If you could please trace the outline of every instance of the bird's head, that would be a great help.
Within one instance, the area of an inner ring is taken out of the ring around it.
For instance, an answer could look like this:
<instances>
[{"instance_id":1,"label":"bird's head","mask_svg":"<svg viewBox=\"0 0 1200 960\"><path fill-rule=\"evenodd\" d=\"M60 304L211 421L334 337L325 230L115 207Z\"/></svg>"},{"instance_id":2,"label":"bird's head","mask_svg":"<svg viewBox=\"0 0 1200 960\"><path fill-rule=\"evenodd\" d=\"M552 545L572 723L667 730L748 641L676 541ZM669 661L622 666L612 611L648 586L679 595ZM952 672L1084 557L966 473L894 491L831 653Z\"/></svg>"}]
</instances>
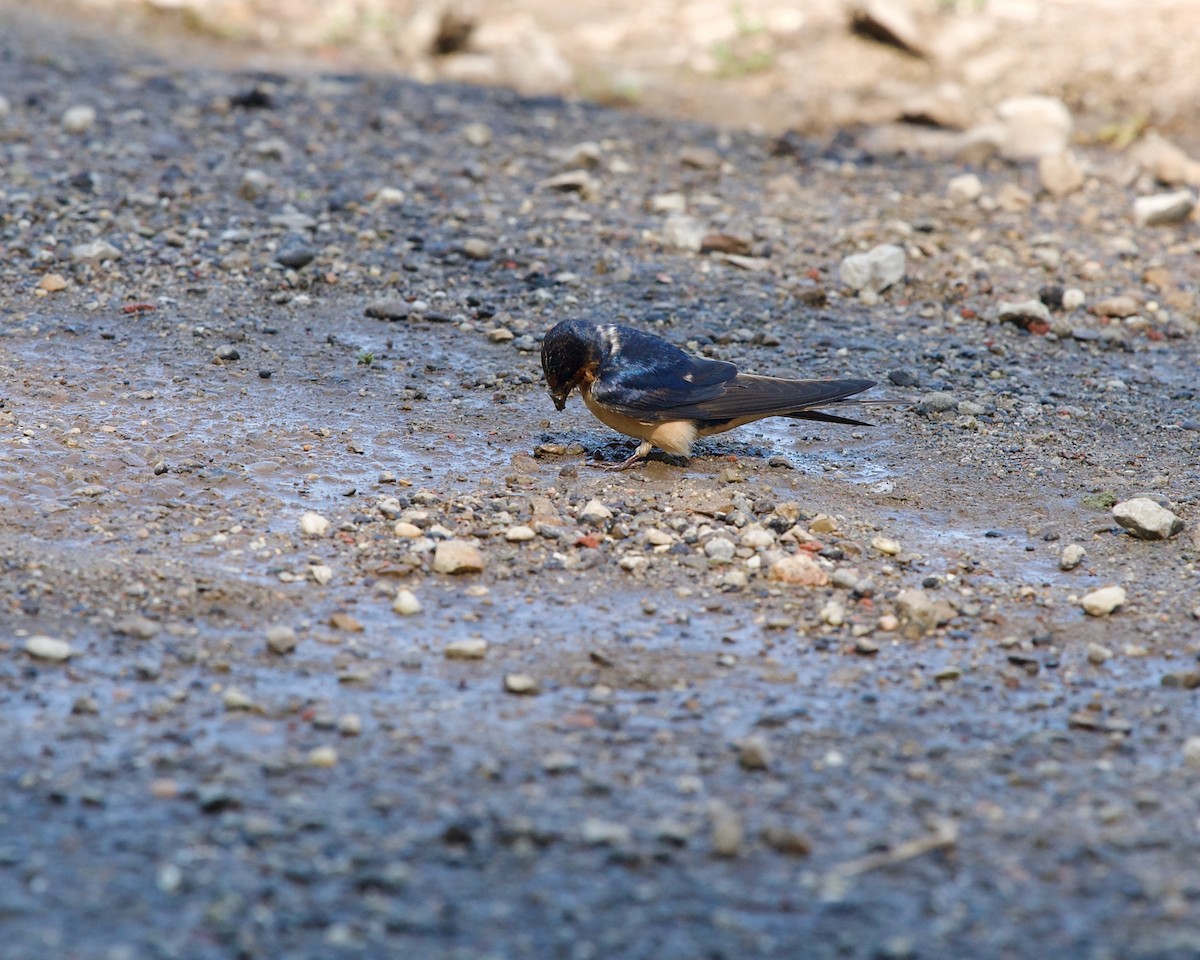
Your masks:
<instances>
[{"instance_id":1,"label":"bird's head","mask_svg":"<svg viewBox=\"0 0 1200 960\"><path fill-rule=\"evenodd\" d=\"M543 341L541 356L543 370L548 389L557 410L563 410L567 399L573 389L583 382L599 360L600 355L596 329L594 325L582 320L567 320L557 324L547 333Z\"/></svg>"}]
</instances>

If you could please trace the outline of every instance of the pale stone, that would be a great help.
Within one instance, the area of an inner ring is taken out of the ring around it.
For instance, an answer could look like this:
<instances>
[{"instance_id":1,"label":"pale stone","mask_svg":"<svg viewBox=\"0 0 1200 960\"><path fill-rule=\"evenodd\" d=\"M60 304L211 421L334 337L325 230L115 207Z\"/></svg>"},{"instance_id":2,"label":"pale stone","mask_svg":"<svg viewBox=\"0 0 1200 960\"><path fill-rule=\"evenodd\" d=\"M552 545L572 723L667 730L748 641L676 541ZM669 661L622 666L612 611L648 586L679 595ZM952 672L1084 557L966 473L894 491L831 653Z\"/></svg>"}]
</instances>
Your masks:
<instances>
[{"instance_id":1,"label":"pale stone","mask_svg":"<svg viewBox=\"0 0 1200 960\"><path fill-rule=\"evenodd\" d=\"M1046 96L1032 95L1010 98L997 105L997 114L1004 128L1004 139L1000 150L1006 158L1015 160L1039 158L1043 156L1062 153L1067 149L1073 129L1073 121L1069 108L1059 99Z\"/></svg>"},{"instance_id":2,"label":"pale stone","mask_svg":"<svg viewBox=\"0 0 1200 960\"><path fill-rule=\"evenodd\" d=\"M419 600L411 590L405 589L400 589L397 594L392 604L392 610L396 613L403 616L410 616L421 612L422 606Z\"/></svg>"},{"instance_id":3,"label":"pale stone","mask_svg":"<svg viewBox=\"0 0 1200 960\"><path fill-rule=\"evenodd\" d=\"M37 659L60 662L69 659L74 652L69 642L44 635L34 635L25 640L24 649L29 655Z\"/></svg>"},{"instance_id":4,"label":"pale stone","mask_svg":"<svg viewBox=\"0 0 1200 960\"><path fill-rule=\"evenodd\" d=\"M329 520L314 511L308 511L301 516L299 524L302 535L307 537L318 538L327 536L332 526Z\"/></svg>"},{"instance_id":5,"label":"pale stone","mask_svg":"<svg viewBox=\"0 0 1200 960\"><path fill-rule=\"evenodd\" d=\"M1111 509L1114 519L1136 537L1147 540L1160 540L1170 538L1182 530L1184 526L1183 520L1172 512L1148 497L1137 497L1117 504Z\"/></svg>"},{"instance_id":6,"label":"pale stone","mask_svg":"<svg viewBox=\"0 0 1200 960\"><path fill-rule=\"evenodd\" d=\"M1133 208L1134 222L1139 226L1156 226L1180 223L1190 217L1196 205L1196 198L1190 190L1185 189L1170 193L1139 197L1134 201Z\"/></svg>"},{"instance_id":7,"label":"pale stone","mask_svg":"<svg viewBox=\"0 0 1200 960\"><path fill-rule=\"evenodd\" d=\"M449 642L443 649L444 656L448 659L479 660L485 657L488 649L488 642L479 638L468 639Z\"/></svg>"},{"instance_id":8,"label":"pale stone","mask_svg":"<svg viewBox=\"0 0 1200 960\"><path fill-rule=\"evenodd\" d=\"M1080 601L1081 605L1087 614L1094 616L1106 616L1125 604L1127 597L1126 591L1123 587L1114 585L1098 589L1083 596Z\"/></svg>"},{"instance_id":9,"label":"pale stone","mask_svg":"<svg viewBox=\"0 0 1200 960\"><path fill-rule=\"evenodd\" d=\"M454 575L481 572L484 568L484 559L478 548L468 542L457 540L449 540L437 543L433 563L433 570L438 573Z\"/></svg>"},{"instance_id":10,"label":"pale stone","mask_svg":"<svg viewBox=\"0 0 1200 960\"><path fill-rule=\"evenodd\" d=\"M813 558L805 553L801 553L781 558L771 565L768 571L768 580L787 584L818 587L829 584L829 576L825 569Z\"/></svg>"},{"instance_id":11,"label":"pale stone","mask_svg":"<svg viewBox=\"0 0 1200 960\"><path fill-rule=\"evenodd\" d=\"M1073 152L1068 150L1057 153L1045 154L1039 158L1038 165L1039 180L1042 187L1047 193L1057 197L1065 196L1079 190L1084 184L1084 173L1083 166Z\"/></svg>"},{"instance_id":12,"label":"pale stone","mask_svg":"<svg viewBox=\"0 0 1200 960\"><path fill-rule=\"evenodd\" d=\"M867 291L878 294L903 279L906 266L906 255L901 247L891 244L882 244L866 252L849 256L842 260L839 269L839 276L843 284L856 292Z\"/></svg>"}]
</instances>

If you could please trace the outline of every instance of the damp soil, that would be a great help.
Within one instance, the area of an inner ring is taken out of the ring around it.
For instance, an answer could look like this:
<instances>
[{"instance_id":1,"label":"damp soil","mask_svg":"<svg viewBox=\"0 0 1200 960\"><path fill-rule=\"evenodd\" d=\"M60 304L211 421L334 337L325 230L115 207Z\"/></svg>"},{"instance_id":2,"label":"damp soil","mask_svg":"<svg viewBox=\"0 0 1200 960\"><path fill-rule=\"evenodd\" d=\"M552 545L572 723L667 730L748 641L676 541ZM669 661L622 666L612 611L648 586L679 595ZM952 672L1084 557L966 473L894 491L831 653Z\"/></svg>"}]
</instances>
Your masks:
<instances>
[{"instance_id":1,"label":"damp soil","mask_svg":"<svg viewBox=\"0 0 1200 960\"><path fill-rule=\"evenodd\" d=\"M1200 733L1198 341L1186 298L1200 283L1197 224L1135 229L1127 181L1099 176L1075 199L1037 197L1035 170L997 163L977 169L987 191L1029 190L1025 206L961 209L943 199L956 166L868 156L852 144L770 139L544 98L376 77L263 75L197 70L28 29L15 17L1 42L0 199L0 699L8 733L0 746L0 909L7 957L958 957L1186 958L1200 950L1200 770L1185 763L1184 742ZM576 402L557 415L540 382L538 338L568 315L632 324L758 373L879 379L869 429L768 421L617 475L588 465L629 452ZM1141 298L1141 324L1079 312L1047 336L992 322L996 303L1058 285L1081 287L1090 303L1131 290ZM910 251L906 279L870 304L840 288L836 266L845 255L887 239ZM677 192L712 231L743 238L753 254L741 262L666 246L662 195ZM1165 499L1191 526L1168 541L1138 541L1116 525L1107 506L1141 492ZM807 587L770 578L773 559L805 553L834 581ZM583 195L549 188L565 153L600 157ZM432 559L443 541L474 544L482 571L439 574ZM1107 617L1086 617L1077 598L1110 583L1127 587L1127 605ZM36 634L69 641L74 655L61 664L25 652ZM936 623L910 623L900 594L918 589L937 610ZM98 111L90 129L65 132L63 111L83 103ZM100 237L121 255L82 260L74 248ZM448 658L450 643L486 640L482 659ZM295 631L293 652L269 649L271 627ZM329 519L326 536L302 536L302 514ZM247 199L246 170L262 169L271 185ZM1087 548L1079 568L1059 569L1066 543ZM393 612L397 590L416 595L420 613ZM300 247L312 260L288 269L275 257ZM513 674L533 679L536 695L509 693Z\"/></svg>"}]
</instances>

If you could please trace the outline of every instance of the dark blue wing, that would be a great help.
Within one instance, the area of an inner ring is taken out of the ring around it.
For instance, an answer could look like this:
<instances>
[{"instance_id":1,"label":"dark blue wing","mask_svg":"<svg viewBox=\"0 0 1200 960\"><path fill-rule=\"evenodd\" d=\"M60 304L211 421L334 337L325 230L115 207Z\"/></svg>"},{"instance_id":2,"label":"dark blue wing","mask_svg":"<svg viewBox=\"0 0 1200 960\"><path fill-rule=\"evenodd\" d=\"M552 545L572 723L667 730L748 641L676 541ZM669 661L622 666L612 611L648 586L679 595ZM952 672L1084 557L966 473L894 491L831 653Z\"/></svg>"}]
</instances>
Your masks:
<instances>
[{"instance_id":1,"label":"dark blue wing","mask_svg":"<svg viewBox=\"0 0 1200 960\"><path fill-rule=\"evenodd\" d=\"M624 415L649 421L679 419L672 411L682 407L692 407L715 399L723 394L727 383L737 376L737 367L731 363L692 356L660 338L629 327L618 326L612 329L617 339L604 354L597 368L591 391L595 401Z\"/></svg>"}]
</instances>

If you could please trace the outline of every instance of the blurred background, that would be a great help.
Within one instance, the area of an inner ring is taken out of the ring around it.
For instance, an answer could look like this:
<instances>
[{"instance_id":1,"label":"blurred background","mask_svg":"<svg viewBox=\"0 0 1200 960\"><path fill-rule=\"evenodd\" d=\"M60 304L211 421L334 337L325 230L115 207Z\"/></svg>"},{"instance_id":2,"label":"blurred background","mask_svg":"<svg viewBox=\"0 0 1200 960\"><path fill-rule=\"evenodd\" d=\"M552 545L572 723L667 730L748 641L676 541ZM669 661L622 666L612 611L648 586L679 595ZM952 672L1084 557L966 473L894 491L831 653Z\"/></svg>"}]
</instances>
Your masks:
<instances>
[{"instance_id":1,"label":"blurred background","mask_svg":"<svg viewBox=\"0 0 1200 960\"><path fill-rule=\"evenodd\" d=\"M105 31L115 38L185 63L272 70L398 71L422 80L504 85L528 94L580 97L663 115L678 116L775 133L790 129L813 134L855 124L877 125L899 120L944 129L966 129L985 121L996 104L1011 96L1038 93L1062 99L1075 119L1077 142L1126 146L1148 129L1159 131L1194 153L1199 146L1200 4L1192 0L547 0L40 0L32 12L26 0L0 0L0 15L43 18L45 30Z\"/></svg>"}]
</instances>

